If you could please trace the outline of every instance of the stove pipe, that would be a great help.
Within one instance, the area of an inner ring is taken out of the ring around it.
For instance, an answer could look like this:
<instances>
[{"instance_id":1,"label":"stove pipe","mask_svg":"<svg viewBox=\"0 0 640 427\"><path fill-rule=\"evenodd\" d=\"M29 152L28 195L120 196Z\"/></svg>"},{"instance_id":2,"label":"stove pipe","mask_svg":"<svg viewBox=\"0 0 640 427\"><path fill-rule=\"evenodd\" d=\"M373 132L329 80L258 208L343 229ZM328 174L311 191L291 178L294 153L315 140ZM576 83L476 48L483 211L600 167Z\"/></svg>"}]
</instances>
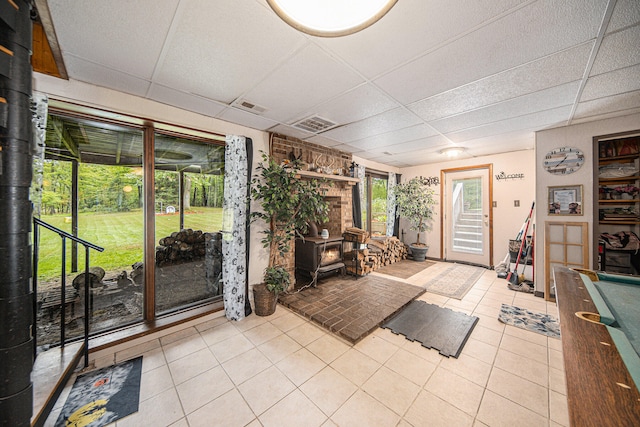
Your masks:
<instances>
[{"instance_id":1,"label":"stove pipe","mask_svg":"<svg viewBox=\"0 0 640 427\"><path fill-rule=\"evenodd\" d=\"M15 426L28 426L32 415L33 393L30 375L33 363L31 266L31 252L30 237L32 213L29 192L32 176L32 125L30 108L32 73L30 61L32 41L32 23L30 17L30 3L25 0L14 0L0 4L0 213L0 329L0 425Z\"/></svg>"}]
</instances>

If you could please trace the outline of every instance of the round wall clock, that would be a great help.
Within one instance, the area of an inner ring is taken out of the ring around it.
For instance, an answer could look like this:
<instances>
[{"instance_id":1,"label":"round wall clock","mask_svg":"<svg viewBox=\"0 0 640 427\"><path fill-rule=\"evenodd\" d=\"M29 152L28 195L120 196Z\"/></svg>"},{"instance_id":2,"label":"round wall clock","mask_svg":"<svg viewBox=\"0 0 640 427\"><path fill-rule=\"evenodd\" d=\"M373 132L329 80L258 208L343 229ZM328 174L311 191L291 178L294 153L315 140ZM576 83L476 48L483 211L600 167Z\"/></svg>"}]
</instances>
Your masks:
<instances>
[{"instance_id":1,"label":"round wall clock","mask_svg":"<svg viewBox=\"0 0 640 427\"><path fill-rule=\"evenodd\" d=\"M545 157L543 165L544 169L549 173L559 175L570 174L578 170L584 164L584 154L580 149L569 147L559 147L548 152Z\"/></svg>"}]
</instances>

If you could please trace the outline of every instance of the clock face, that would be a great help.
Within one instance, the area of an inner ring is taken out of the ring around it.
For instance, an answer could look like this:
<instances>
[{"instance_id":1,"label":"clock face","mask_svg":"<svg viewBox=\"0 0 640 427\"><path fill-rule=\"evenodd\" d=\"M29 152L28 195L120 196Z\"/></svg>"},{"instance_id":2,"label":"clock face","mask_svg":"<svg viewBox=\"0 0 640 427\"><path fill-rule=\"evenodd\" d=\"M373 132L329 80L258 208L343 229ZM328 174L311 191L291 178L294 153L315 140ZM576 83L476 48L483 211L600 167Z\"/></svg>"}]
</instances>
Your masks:
<instances>
[{"instance_id":1,"label":"clock face","mask_svg":"<svg viewBox=\"0 0 640 427\"><path fill-rule=\"evenodd\" d=\"M543 166L547 172L558 175L570 174L578 170L584 162L584 155L582 151L576 148L568 147L562 147L551 150L546 154Z\"/></svg>"}]
</instances>

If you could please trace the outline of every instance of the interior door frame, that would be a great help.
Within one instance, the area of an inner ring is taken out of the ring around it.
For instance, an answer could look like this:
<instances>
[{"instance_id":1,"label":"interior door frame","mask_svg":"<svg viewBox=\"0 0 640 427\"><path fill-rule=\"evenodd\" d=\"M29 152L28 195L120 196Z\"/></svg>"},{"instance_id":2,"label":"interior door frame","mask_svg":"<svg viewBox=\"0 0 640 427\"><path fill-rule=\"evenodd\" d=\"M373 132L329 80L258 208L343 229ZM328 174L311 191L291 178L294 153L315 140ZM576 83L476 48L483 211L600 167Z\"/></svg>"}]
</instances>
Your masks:
<instances>
[{"instance_id":1,"label":"interior door frame","mask_svg":"<svg viewBox=\"0 0 640 427\"><path fill-rule=\"evenodd\" d=\"M467 172L476 170L487 169L489 177L488 183L489 213L489 267L493 269L493 257L494 253L493 246L493 163L488 164L484 164L445 169L441 169L440 174L441 191L440 192L440 259L444 259L444 251L445 247L444 236L445 191L446 187L445 182L446 173Z\"/></svg>"}]
</instances>

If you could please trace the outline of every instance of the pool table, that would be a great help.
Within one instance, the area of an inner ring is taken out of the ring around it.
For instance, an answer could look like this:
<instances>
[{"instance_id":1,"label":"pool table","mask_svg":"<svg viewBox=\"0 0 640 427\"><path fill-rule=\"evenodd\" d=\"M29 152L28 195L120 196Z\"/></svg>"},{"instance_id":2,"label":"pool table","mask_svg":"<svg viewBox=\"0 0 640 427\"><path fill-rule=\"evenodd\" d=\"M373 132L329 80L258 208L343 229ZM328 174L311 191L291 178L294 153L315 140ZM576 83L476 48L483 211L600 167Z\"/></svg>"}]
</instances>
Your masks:
<instances>
[{"instance_id":1,"label":"pool table","mask_svg":"<svg viewBox=\"0 0 640 427\"><path fill-rule=\"evenodd\" d=\"M559 267L555 267L553 272L560 323L567 389L567 399L571 425L580 426L640 426L640 393L638 387L640 383L640 295L640 277L618 275Z\"/></svg>"}]
</instances>

